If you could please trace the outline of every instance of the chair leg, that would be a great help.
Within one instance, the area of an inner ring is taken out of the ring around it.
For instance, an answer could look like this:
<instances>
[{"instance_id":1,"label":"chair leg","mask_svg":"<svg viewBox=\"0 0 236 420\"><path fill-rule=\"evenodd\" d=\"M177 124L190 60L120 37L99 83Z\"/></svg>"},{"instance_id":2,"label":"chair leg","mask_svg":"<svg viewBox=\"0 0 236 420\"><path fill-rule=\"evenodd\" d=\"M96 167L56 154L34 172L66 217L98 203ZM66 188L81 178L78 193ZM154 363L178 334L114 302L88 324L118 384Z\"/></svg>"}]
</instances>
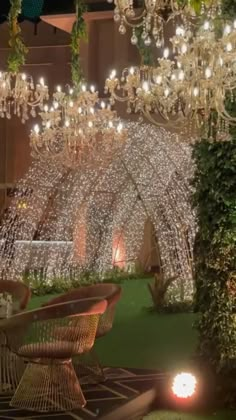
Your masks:
<instances>
[{"instance_id":1,"label":"chair leg","mask_svg":"<svg viewBox=\"0 0 236 420\"><path fill-rule=\"evenodd\" d=\"M15 391L19 383L25 369L25 365L23 360L10 351L6 345L7 344L1 344L0 349L0 393L8 392L7 393Z\"/></svg>"},{"instance_id":2,"label":"chair leg","mask_svg":"<svg viewBox=\"0 0 236 420\"><path fill-rule=\"evenodd\" d=\"M83 406L87 403L84 397L78 380L71 361L66 361L59 364L49 360L47 365L45 360L38 363L29 363L14 395L11 401L10 406L39 412L56 411L69 411Z\"/></svg>"},{"instance_id":3,"label":"chair leg","mask_svg":"<svg viewBox=\"0 0 236 420\"><path fill-rule=\"evenodd\" d=\"M73 363L77 374L80 378L80 383L84 384L93 383L100 383L105 381L106 379L103 368L100 363L99 359L93 347L89 352L79 356L77 358L73 359Z\"/></svg>"}]
</instances>

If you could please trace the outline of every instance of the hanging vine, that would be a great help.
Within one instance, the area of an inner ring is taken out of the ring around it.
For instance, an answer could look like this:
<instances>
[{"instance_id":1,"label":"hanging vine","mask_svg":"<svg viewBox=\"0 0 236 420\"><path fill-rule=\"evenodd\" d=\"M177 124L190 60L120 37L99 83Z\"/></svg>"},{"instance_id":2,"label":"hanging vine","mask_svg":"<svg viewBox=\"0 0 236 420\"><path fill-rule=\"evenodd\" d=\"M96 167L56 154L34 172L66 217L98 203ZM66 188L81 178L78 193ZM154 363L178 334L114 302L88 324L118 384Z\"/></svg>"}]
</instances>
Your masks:
<instances>
[{"instance_id":1,"label":"hanging vine","mask_svg":"<svg viewBox=\"0 0 236 420\"><path fill-rule=\"evenodd\" d=\"M83 73L81 65L80 55L80 51L81 41L87 39L86 25L83 18L83 15L86 10L86 6L82 0L75 0L76 20L73 26L71 36L71 41L70 45L71 53L71 76L74 87L78 88L80 84L83 79Z\"/></svg>"},{"instance_id":2,"label":"hanging vine","mask_svg":"<svg viewBox=\"0 0 236 420\"><path fill-rule=\"evenodd\" d=\"M9 71L15 73L19 72L20 68L25 64L25 60L28 50L23 41L21 34L21 30L20 26L18 22L18 18L21 12L22 4L22 0L10 0L11 5L8 17L9 33L10 36L9 41L9 45L11 49L7 61Z\"/></svg>"}]
</instances>

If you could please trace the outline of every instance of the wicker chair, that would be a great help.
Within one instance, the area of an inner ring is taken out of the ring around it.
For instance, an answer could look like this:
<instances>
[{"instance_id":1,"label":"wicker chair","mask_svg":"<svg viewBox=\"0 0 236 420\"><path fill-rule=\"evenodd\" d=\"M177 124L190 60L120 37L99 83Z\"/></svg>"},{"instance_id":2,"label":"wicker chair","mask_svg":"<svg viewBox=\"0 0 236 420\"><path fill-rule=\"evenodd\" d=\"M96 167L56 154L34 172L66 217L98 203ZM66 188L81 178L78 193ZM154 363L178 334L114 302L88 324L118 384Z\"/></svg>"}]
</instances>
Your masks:
<instances>
[{"instance_id":1,"label":"wicker chair","mask_svg":"<svg viewBox=\"0 0 236 420\"><path fill-rule=\"evenodd\" d=\"M12 391L16 391L15 390L18 384L24 371L25 366L23 361L10 351L6 345L6 339L4 334L0 330L0 393ZM0 280L0 293L6 292L12 296L13 302L13 312L15 313L21 311L25 309L30 299L31 295L30 289L23 283L21 282L9 280Z\"/></svg>"},{"instance_id":2,"label":"wicker chair","mask_svg":"<svg viewBox=\"0 0 236 420\"><path fill-rule=\"evenodd\" d=\"M115 284L109 283L102 283L93 285L77 288L55 298L42 305L45 306L65 302L76 299L98 298L107 300L107 308L103 315L100 317L96 335L96 338L102 337L112 329L114 319L116 303L117 303L121 296L121 287ZM83 364L81 357L78 364L76 357L74 360L75 368L79 375L84 375L83 382L98 382L96 381L106 380L103 369L93 348L92 347L90 354L85 356Z\"/></svg>"},{"instance_id":3,"label":"wicker chair","mask_svg":"<svg viewBox=\"0 0 236 420\"><path fill-rule=\"evenodd\" d=\"M71 359L73 355L77 355L90 350L93 346L100 314L104 313L107 306L106 300L90 299L83 299L50 306L16 315L0 322L0 328L5 332L10 349L16 354L29 362L10 404L14 407L42 412L64 410L70 410L84 406L86 402L72 364ZM61 330L65 332L64 337L61 336Z\"/></svg>"},{"instance_id":4,"label":"wicker chair","mask_svg":"<svg viewBox=\"0 0 236 420\"><path fill-rule=\"evenodd\" d=\"M6 292L7 293L11 295L12 295L13 301L14 311L17 312L25 309L29 301L31 296L31 292L29 288L22 282L10 280L0 280L0 293Z\"/></svg>"}]
</instances>

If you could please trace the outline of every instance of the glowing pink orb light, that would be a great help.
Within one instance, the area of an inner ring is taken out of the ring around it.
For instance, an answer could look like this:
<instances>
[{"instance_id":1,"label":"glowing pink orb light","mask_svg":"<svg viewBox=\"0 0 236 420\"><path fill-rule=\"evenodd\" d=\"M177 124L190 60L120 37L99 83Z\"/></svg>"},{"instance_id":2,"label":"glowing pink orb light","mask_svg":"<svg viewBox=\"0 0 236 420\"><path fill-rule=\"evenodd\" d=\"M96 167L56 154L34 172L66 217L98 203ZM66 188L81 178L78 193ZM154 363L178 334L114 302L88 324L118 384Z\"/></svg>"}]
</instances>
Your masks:
<instances>
[{"instance_id":1,"label":"glowing pink orb light","mask_svg":"<svg viewBox=\"0 0 236 420\"><path fill-rule=\"evenodd\" d=\"M178 374L174 377L172 387L172 391L175 396L179 398L188 398L192 397L196 390L197 381L195 377L195 376L190 373L182 373Z\"/></svg>"}]
</instances>

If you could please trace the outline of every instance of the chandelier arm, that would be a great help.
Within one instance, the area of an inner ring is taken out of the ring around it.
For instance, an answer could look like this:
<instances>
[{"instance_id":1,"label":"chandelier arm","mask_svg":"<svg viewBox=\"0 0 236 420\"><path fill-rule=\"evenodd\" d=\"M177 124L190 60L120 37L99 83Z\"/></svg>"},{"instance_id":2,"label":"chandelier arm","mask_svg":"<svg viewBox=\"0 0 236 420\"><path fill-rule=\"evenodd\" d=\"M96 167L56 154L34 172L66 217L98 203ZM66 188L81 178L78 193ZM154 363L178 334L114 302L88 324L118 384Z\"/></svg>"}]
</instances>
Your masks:
<instances>
[{"instance_id":1,"label":"chandelier arm","mask_svg":"<svg viewBox=\"0 0 236 420\"><path fill-rule=\"evenodd\" d=\"M230 122L230 124L235 125L236 125L236 117L234 117L230 116L230 115L226 110L225 108L223 112L219 110L217 110L217 112L223 120L226 120Z\"/></svg>"}]
</instances>

